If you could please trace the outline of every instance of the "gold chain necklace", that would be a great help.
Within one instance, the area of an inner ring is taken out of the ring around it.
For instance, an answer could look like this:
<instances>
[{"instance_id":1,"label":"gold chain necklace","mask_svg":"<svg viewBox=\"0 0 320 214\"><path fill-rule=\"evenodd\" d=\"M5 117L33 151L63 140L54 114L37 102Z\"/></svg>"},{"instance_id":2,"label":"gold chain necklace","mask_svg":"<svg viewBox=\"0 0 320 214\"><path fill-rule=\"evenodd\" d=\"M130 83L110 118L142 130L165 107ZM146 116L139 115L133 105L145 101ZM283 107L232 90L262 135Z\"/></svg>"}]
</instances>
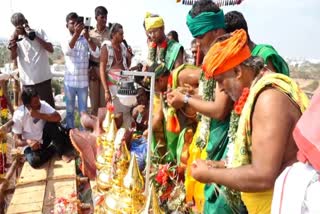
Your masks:
<instances>
[{"instance_id":1,"label":"gold chain necklace","mask_svg":"<svg viewBox=\"0 0 320 214\"><path fill-rule=\"evenodd\" d=\"M122 62L122 57L121 48L116 48L113 46L112 46L114 50L114 57L116 64L118 64ZM120 55L120 59L117 58L117 51Z\"/></svg>"}]
</instances>

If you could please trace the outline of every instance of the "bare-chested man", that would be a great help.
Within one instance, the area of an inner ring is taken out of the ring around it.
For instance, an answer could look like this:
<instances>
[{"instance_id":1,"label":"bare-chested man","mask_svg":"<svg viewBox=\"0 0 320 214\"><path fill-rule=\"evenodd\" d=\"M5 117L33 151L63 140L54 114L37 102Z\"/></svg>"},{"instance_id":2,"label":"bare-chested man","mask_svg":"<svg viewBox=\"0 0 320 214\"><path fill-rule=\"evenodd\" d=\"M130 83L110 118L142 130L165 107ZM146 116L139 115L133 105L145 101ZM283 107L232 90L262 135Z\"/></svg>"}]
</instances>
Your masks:
<instances>
[{"instance_id":1,"label":"bare-chested man","mask_svg":"<svg viewBox=\"0 0 320 214\"><path fill-rule=\"evenodd\" d=\"M281 74L269 73L263 66L263 59L252 57L247 42L246 32L241 29L229 35L224 36L215 45L211 47L204 61L203 69L207 78L214 78L218 83L219 89L227 93L236 104L232 115L229 134L230 138L229 151L227 156L226 165L216 162L199 160L194 163L192 169L192 176L199 181L206 183L217 183L227 187L226 193L241 192L241 197L250 213L270 213L274 182L284 168L296 161L297 148L292 135L293 128L308 104L308 98L301 92L296 83L286 76ZM234 122L237 117L239 122Z\"/></svg>"},{"instance_id":2,"label":"bare-chested man","mask_svg":"<svg viewBox=\"0 0 320 214\"><path fill-rule=\"evenodd\" d=\"M127 107L121 104L118 97L116 96L118 88L117 85L120 79L120 70L129 70L131 62L131 55L128 50L123 43L124 34L122 25L116 23L111 26L110 31L110 37L111 41L104 41L101 46L100 65L100 71L101 81L104 89L105 99L107 103L112 101L115 107L115 113L122 113L124 122L123 125L128 128L131 124L132 120L130 112L130 107Z\"/></svg>"}]
</instances>

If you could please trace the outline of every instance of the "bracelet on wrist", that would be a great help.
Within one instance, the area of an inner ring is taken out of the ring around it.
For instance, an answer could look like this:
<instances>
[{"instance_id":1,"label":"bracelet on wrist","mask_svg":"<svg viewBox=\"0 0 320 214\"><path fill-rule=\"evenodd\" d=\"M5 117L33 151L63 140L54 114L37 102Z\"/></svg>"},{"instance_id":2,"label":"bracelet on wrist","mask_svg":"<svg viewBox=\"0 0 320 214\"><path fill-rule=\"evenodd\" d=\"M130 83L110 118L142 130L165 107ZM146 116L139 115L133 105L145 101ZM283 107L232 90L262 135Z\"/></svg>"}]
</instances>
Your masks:
<instances>
[{"instance_id":1,"label":"bracelet on wrist","mask_svg":"<svg viewBox=\"0 0 320 214\"><path fill-rule=\"evenodd\" d=\"M184 97L183 102L186 104L188 104L189 100L191 96L189 94L185 94Z\"/></svg>"}]
</instances>

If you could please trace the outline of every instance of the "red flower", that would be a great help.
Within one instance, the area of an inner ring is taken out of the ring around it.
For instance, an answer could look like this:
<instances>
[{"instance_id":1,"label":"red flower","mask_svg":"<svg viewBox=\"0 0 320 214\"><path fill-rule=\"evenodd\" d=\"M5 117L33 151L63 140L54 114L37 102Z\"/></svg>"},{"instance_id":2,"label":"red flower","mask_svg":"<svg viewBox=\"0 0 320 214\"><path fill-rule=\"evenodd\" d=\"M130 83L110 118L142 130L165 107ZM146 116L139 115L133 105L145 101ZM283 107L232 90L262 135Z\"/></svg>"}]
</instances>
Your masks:
<instances>
[{"instance_id":1,"label":"red flower","mask_svg":"<svg viewBox=\"0 0 320 214\"><path fill-rule=\"evenodd\" d=\"M158 45L154 42L151 42L149 43L151 48L156 48L157 46Z\"/></svg>"},{"instance_id":2,"label":"red flower","mask_svg":"<svg viewBox=\"0 0 320 214\"><path fill-rule=\"evenodd\" d=\"M234 110L236 114L240 115L242 110L240 106L236 106Z\"/></svg>"},{"instance_id":3,"label":"red flower","mask_svg":"<svg viewBox=\"0 0 320 214\"><path fill-rule=\"evenodd\" d=\"M248 88L244 88L240 97L234 104L234 110L236 114L241 115L242 110L245 104L250 92L250 89Z\"/></svg>"},{"instance_id":4,"label":"red flower","mask_svg":"<svg viewBox=\"0 0 320 214\"><path fill-rule=\"evenodd\" d=\"M161 202L168 200L172 191L174 188L172 185L168 185L170 186L167 186L164 192L160 197Z\"/></svg>"},{"instance_id":5,"label":"red flower","mask_svg":"<svg viewBox=\"0 0 320 214\"><path fill-rule=\"evenodd\" d=\"M7 107L7 102L6 98L2 96L1 98L0 96L0 103L1 109L6 109Z\"/></svg>"},{"instance_id":6,"label":"red flower","mask_svg":"<svg viewBox=\"0 0 320 214\"><path fill-rule=\"evenodd\" d=\"M74 192L70 194L71 199L72 198L77 196L77 194L78 193Z\"/></svg>"},{"instance_id":7,"label":"red flower","mask_svg":"<svg viewBox=\"0 0 320 214\"><path fill-rule=\"evenodd\" d=\"M247 97L249 95L250 89L246 87L246 88L243 89L243 95Z\"/></svg>"},{"instance_id":8,"label":"red flower","mask_svg":"<svg viewBox=\"0 0 320 214\"><path fill-rule=\"evenodd\" d=\"M168 87L171 89L173 85L173 78L171 73L168 78Z\"/></svg>"},{"instance_id":9,"label":"red flower","mask_svg":"<svg viewBox=\"0 0 320 214\"><path fill-rule=\"evenodd\" d=\"M109 103L107 105L107 110L110 112L114 112L114 105L113 105Z\"/></svg>"},{"instance_id":10,"label":"red flower","mask_svg":"<svg viewBox=\"0 0 320 214\"><path fill-rule=\"evenodd\" d=\"M238 101L235 101L233 107L234 108L238 105Z\"/></svg>"},{"instance_id":11,"label":"red flower","mask_svg":"<svg viewBox=\"0 0 320 214\"><path fill-rule=\"evenodd\" d=\"M159 173L158 173L156 177L156 181L161 185L165 185L167 182L168 176L165 174L161 172Z\"/></svg>"},{"instance_id":12,"label":"red flower","mask_svg":"<svg viewBox=\"0 0 320 214\"><path fill-rule=\"evenodd\" d=\"M167 47L167 40L165 40L160 44L160 48L166 49Z\"/></svg>"},{"instance_id":13,"label":"red flower","mask_svg":"<svg viewBox=\"0 0 320 214\"><path fill-rule=\"evenodd\" d=\"M169 168L169 164L165 164L167 165L161 165L159 166L159 170L157 174L155 179L159 184L163 185L167 183L168 182L169 174L168 170Z\"/></svg>"},{"instance_id":14,"label":"red flower","mask_svg":"<svg viewBox=\"0 0 320 214\"><path fill-rule=\"evenodd\" d=\"M206 65L204 64L202 65L202 69L205 73L207 69L206 70Z\"/></svg>"},{"instance_id":15,"label":"red flower","mask_svg":"<svg viewBox=\"0 0 320 214\"><path fill-rule=\"evenodd\" d=\"M61 203L65 206L70 202L66 199L62 197L59 198L57 198L57 203Z\"/></svg>"}]
</instances>

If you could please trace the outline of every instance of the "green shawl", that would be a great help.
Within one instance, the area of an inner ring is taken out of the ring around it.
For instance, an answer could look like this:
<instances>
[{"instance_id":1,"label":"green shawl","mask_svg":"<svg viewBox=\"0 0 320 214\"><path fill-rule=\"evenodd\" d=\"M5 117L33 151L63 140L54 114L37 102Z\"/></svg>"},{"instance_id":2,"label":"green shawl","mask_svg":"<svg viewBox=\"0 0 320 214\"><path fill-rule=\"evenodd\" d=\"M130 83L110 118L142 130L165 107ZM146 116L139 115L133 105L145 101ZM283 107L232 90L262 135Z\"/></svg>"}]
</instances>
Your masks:
<instances>
[{"instance_id":1,"label":"green shawl","mask_svg":"<svg viewBox=\"0 0 320 214\"><path fill-rule=\"evenodd\" d=\"M212 118L210 126L210 131L209 140L206 148L207 154L207 160L213 160L217 161L221 160L225 158L227 153L227 147L229 138L228 137L229 119L225 121L219 121ZM205 199L206 199L204 207L204 214L213 214L217 213L222 214L232 214L233 212L228 203L224 195L223 196L224 187L216 184L206 184L205 189Z\"/></svg>"},{"instance_id":2,"label":"green shawl","mask_svg":"<svg viewBox=\"0 0 320 214\"><path fill-rule=\"evenodd\" d=\"M285 61L277 52L272 46L263 44L259 44L261 45L256 45L252 51L252 56L259 56L263 58L265 62L266 65L269 59L272 63L277 72L277 73L281 73L285 75L290 76L289 68L286 62Z\"/></svg>"},{"instance_id":3,"label":"green shawl","mask_svg":"<svg viewBox=\"0 0 320 214\"><path fill-rule=\"evenodd\" d=\"M171 71L174 67L175 62L179 54L179 51L184 48L183 47L181 44L173 40L168 40L168 43L165 56L165 64L168 70Z\"/></svg>"}]
</instances>

